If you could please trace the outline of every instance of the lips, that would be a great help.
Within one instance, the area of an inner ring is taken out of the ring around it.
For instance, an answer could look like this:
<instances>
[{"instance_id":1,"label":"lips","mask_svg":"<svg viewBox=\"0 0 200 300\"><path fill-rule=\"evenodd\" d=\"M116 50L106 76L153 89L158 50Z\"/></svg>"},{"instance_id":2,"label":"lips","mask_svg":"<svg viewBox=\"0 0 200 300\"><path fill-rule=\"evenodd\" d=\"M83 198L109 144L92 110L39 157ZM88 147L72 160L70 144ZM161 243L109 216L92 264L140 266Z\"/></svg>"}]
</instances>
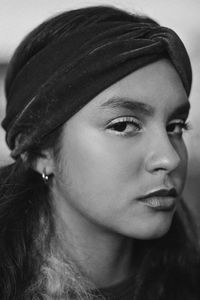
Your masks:
<instances>
[{"instance_id":1,"label":"lips","mask_svg":"<svg viewBox=\"0 0 200 300\"><path fill-rule=\"evenodd\" d=\"M170 188L172 189L160 189L149 193L145 195L138 198L138 200L144 204L145 205L153 209L158 210L170 211L174 209L176 205L176 199L178 195L176 189L174 188Z\"/></svg>"}]
</instances>

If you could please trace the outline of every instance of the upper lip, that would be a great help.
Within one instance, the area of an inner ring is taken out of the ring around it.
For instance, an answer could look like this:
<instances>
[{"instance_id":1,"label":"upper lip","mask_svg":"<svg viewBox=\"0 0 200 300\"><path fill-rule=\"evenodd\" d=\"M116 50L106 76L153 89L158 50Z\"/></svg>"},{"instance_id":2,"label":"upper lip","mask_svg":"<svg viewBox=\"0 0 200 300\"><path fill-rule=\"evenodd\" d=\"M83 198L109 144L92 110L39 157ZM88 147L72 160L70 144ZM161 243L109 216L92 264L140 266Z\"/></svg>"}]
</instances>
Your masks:
<instances>
[{"instance_id":1,"label":"upper lip","mask_svg":"<svg viewBox=\"0 0 200 300\"><path fill-rule=\"evenodd\" d=\"M177 192L175 188L165 189L167 188L161 188L159 189L158 189L148 193L149 194L142 195L144 196L139 197L139 199L144 199L152 197L177 197Z\"/></svg>"}]
</instances>

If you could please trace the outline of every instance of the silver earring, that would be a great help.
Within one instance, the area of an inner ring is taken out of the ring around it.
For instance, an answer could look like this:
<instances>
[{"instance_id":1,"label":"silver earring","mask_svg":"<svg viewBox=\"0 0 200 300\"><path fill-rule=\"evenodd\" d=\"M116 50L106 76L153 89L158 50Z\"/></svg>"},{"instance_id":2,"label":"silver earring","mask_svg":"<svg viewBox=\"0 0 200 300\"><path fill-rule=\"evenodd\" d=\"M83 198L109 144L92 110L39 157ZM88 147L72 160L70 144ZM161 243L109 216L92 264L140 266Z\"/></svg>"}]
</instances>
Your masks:
<instances>
[{"instance_id":1,"label":"silver earring","mask_svg":"<svg viewBox=\"0 0 200 300\"><path fill-rule=\"evenodd\" d=\"M46 169L44 169L42 173L42 178L45 184L47 184L48 183L49 177L46 173Z\"/></svg>"}]
</instances>

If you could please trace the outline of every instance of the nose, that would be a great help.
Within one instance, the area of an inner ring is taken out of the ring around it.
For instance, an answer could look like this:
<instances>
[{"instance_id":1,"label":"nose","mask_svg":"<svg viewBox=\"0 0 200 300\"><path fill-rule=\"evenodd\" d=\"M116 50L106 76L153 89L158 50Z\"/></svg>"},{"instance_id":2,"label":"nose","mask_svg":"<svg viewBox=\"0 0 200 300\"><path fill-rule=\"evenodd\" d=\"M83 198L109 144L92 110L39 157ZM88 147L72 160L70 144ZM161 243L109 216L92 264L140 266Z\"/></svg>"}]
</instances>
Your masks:
<instances>
[{"instance_id":1,"label":"nose","mask_svg":"<svg viewBox=\"0 0 200 300\"><path fill-rule=\"evenodd\" d=\"M154 134L154 137L151 137L148 147L147 152L147 157L145 163L145 167L147 171L152 173L160 171L164 171L167 173L169 173L176 169L179 165L181 160L179 155L175 147L169 137L167 133L163 132L164 133L160 133Z\"/></svg>"}]
</instances>

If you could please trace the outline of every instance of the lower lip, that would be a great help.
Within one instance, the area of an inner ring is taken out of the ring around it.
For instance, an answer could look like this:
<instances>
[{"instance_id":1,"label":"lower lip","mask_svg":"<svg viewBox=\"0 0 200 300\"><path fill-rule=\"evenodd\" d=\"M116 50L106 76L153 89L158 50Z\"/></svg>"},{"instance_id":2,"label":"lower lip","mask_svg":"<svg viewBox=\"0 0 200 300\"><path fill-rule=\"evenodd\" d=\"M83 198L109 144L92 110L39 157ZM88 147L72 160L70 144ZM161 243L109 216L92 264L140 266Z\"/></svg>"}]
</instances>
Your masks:
<instances>
[{"instance_id":1,"label":"lower lip","mask_svg":"<svg viewBox=\"0 0 200 300\"><path fill-rule=\"evenodd\" d=\"M174 197L148 197L150 198L141 199L140 202L141 202L145 205L153 209L160 211L170 211L174 210L174 209L176 205L176 198Z\"/></svg>"}]
</instances>

